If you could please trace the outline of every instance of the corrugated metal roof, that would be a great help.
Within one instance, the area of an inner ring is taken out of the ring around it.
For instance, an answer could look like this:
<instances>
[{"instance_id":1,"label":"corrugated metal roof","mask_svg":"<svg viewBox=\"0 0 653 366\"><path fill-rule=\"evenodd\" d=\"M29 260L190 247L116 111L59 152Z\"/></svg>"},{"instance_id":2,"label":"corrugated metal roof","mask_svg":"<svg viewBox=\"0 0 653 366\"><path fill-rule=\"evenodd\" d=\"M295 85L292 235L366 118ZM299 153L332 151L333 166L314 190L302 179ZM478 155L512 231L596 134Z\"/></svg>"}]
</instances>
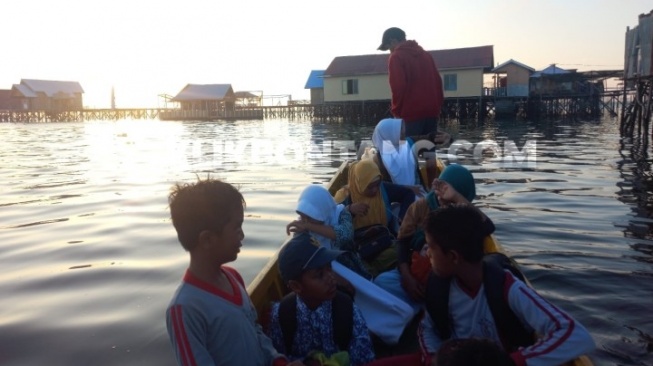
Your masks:
<instances>
[{"instance_id":1,"label":"corrugated metal roof","mask_svg":"<svg viewBox=\"0 0 653 366\"><path fill-rule=\"evenodd\" d=\"M12 95L17 97L36 98L37 96L34 91L33 91L28 87L26 85L18 84L13 84L12 87Z\"/></svg>"},{"instance_id":2,"label":"corrugated metal roof","mask_svg":"<svg viewBox=\"0 0 653 366\"><path fill-rule=\"evenodd\" d=\"M535 73L535 69L517 61L512 59L509 60L497 66L493 69L490 71L494 72L498 72L502 71L503 68L508 65L513 64L520 67L528 70Z\"/></svg>"},{"instance_id":3,"label":"corrugated metal roof","mask_svg":"<svg viewBox=\"0 0 653 366\"><path fill-rule=\"evenodd\" d=\"M234 93L231 84L207 84L203 85L195 84L187 84L175 97L170 100L177 102L183 101L204 100L221 100L227 97L234 98Z\"/></svg>"},{"instance_id":4,"label":"corrugated metal roof","mask_svg":"<svg viewBox=\"0 0 653 366\"><path fill-rule=\"evenodd\" d=\"M559 67L558 67L554 64L553 64L548 67L531 75L530 77L533 78L537 78L542 76L543 75L552 75L567 74L572 72L573 71L563 69Z\"/></svg>"},{"instance_id":5,"label":"corrugated metal roof","mask_svg":"<svg viewBox=\"0 0 653 366\"><path fill-rule=\"evenodd\" d=\"M322 77L325 71L326 70L312 70L309 76L304 89L323 88L324 86L323 77Z\"/></svg>"},{"instance_id":6,"label":"corrugated metal roof","mask_svg":"<svg viewBox=\"0 0 653 366\"><path fill-rule=\"evenodd\" d=\"M453 49L437 50L428 51L435 61L440 71L452 69L482 68L487 70L491 69L494 63L493 54L493 46L483 46ZM370 54L372 55L342 56L335 57L324 73L324 77L330 77L356 75L388 74L387 65L389 54Z\"/></svg>"},{"instance_id":7,"label":"corrugated metal roof","mask_svg":"<svg viewBox=\"0 0 653 366\"><path fill-rule=\"evenodd\" d=\"M240 99L258 98L262 97L248 91L239 91L234 93L235 98Z\"/></svg>"},{"instance_id":8,"label":"corrugated metal roof","mask_svg":"<svg viewBox=\"0 0 653 366\"><path fill-rule=\"evenodd\" d=\"M21 85L27 86L30 89L35 93L41 92L45 94L49 97L54 97L56 94L59 98L63 96L72 98L77 93L84 93L84 92L81 86L78 82L70 81L57 81L47 80L25 79L21 79Z\"/></svg>"}]
</instances>

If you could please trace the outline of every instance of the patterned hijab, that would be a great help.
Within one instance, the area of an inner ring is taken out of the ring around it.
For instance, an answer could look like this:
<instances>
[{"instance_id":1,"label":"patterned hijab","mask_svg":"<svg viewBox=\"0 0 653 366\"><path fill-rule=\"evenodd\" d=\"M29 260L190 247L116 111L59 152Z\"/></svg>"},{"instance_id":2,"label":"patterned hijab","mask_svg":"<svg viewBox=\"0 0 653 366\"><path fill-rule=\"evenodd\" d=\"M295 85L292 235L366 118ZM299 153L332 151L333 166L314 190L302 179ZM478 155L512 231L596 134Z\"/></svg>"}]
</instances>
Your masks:
<instances>
[{"instance_id":1,"label":"patterned hijab","mask_svg":"<svg viewBox=\"0 0 653 366\"><path fill-rule=\"evenodd\" d=\"M344 208L343 204L337 204L327 189L321 185L314 184L306 187L299 196L296 211L316 220L320 221L329 226L334 227L338 224L339 216ZM321 246L332 250L332 241L331 239L311 231L312 236L317 239Z\"/></svg>"},{"instance_id":2,"label":"patterned hijab","mask_svg":"<svg viewBox=\"0 0 653 366\"><path fill-rule=\"evenodd\" d=\"M349 167L348 185L352 203L365 203L369 205L368 213L364 216L359 215L355 216L353 220L355 229L375 224L387 225L387 219L385 203L381 191L381 186L374 196L367 196L363 193L369 185L369 184L381 179L381 174L379 169L375 162L371 159L366 159L355 162Z\"/></svg>"},{"instance_id":3,"label":"patterned hijab","mask_svg":"<svg viewBox=\"0 0 653 366\"><path fill-rule=\"evenodd\" d=\"M377 150L388 173L391 177L393 183L403 185L412 185L419 184L416 180L416 160L412 150L408 145L407 141L401 141L401 135L402 119L396 119L388 118L380 121L376 126L373 133L372 141Z\"/></svg>"}]
</instances>

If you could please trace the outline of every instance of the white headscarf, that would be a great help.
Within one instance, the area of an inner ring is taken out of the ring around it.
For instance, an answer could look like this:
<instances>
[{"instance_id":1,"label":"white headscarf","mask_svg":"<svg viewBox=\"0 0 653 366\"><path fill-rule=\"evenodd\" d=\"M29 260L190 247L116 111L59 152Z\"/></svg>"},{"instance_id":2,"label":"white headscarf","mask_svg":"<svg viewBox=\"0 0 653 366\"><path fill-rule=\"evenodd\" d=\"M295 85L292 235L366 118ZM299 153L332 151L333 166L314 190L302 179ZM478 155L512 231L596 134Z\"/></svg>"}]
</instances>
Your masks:
<instances>
[{"instance_id":1,"label":"white headscarf","mask_svg":"<svg viewBox=\"0 0 653 366\"><path fill-rule=\"evenodd\" d=\"M325 187L321 185L314 184L306 187L299 196L296 211L317 220L322 222L326 225L333 227L337 225L340 214L344 208L344 205L336 203L333 197ZM320 245L328 249L332 249L332 239L326 237L311 231L311 235L319 241Z\"/></svg>"},{"instance_id":2,"label":"white headscarf","mask_svg":"<svg viewBox=\"0 0 653 366\"><path fill-rule=\"evenodd\" d=\"M377 150L386 169L390 175L393 183L403 185L411 185L420 184L416 182L416 164L415 157L412 150L405 140L400 141L401 133L402 119L396 119L388 118L380 121L376 126L373 133L372 141Z\"/></svg>"}]
</instances>

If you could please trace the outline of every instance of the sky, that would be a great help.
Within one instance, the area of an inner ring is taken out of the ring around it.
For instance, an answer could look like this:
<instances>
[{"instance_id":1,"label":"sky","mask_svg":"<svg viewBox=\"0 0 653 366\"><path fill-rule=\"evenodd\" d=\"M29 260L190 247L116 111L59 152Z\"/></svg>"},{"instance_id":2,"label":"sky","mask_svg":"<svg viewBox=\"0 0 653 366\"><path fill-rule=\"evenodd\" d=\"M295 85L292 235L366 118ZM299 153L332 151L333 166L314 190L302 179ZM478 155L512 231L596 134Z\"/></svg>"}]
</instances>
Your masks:
<instances>
[{"instance_id":1,"label":"sky","mask_svg":"<svg viewBox=\"0 0 653 366\"><path fill-rule=\"evenodd\" d=\"M113 87L117 108L164 107L162 94L175 95L187 84L231 84L235 91L260 91L269 102L273 96L291 96L293 100L310 99L310 90L304 89L310 70L325 70L337 56L376 54L384 29L395 26L402 28L409 39L416 40L425 50L432 50L493 45L495 66L512 58L539 71L553 63L566 69L590 70L623 69L625 32L638 24L638 15L653 10L651 0L429 0L375 1L251 0L247 1L201 0L170 1L166 0L22 0L3 2L1 9L0 89L10 89L22 79L78 81L84 90L84 105L89 108L110 108Z\"/></svg>"}]
</instances>

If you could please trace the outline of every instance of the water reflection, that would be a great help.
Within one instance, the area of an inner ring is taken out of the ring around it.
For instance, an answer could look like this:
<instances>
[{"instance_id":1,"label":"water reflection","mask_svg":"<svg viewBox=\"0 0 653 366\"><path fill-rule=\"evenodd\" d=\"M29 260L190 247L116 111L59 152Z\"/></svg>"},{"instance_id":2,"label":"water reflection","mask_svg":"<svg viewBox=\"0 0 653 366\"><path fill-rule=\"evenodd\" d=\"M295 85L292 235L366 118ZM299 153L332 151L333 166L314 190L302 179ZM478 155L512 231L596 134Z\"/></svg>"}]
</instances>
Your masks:
<instances>
[{"instance_id":1,"label":"water reflection","mask_svg":"<svg viewBox=\"0 0 653 366\"><path fill-rule=\"evenodd\" d=\"M161 315L187 263L187 256L178 244L168 218L166 195L171 184L210 174L241 186L247 202L244 246L235 265L249 282L286 237L285 225L293 216L298 195L307 183L327 183L342 161L355 158L355 147L371 136L375 123L268 120L200 123L186 122L132 121L29 125L0 124L0 164L4 190L0 200L0 240L3 244L0 280L3 292L0 343L4 344L3 365L42 364L56 360L61 364L174 364ZM522 266L528 278L545 297L565 309L587 326L597 342L598 351L591 355L596 364L640 365L653 363L650 308L653 303L652 173L648 143L620 135L615 120L597 121L503 121L447 123L442 126L456 138L476 144L491 139L501 147L510 140L521 150L528 140L537 142L535 166L507 168L491 151L476 157L473 150L461 150L457 161L468 166L476 178L479 205L497 225L497 238ZM49 349L35 349L38 344L49 344Z\"/></svg>"}]
</instances>

